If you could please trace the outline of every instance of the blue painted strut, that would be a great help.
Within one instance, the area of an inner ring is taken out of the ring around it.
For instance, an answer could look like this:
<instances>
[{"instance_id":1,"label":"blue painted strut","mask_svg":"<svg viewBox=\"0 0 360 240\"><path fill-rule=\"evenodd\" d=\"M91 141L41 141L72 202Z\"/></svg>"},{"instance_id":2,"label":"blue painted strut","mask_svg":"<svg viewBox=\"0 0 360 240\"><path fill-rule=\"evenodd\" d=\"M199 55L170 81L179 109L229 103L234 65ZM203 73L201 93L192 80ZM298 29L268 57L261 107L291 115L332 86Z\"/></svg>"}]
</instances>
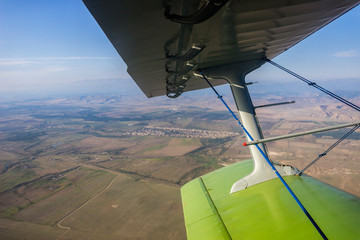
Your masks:
<instances>
[{"instance_id":1,"label":"blue painted strut","mask_svg":"<svg viewBox=\"0 0 360 240\"><path fill-rule=\"evenodd\" d=\"M322 238L326 240L328 239L326 236L306 209L285 181L269 159L264 152L258 145L259 144L255 144L256 147L259 151L266 161L270 166L286 188L299 206L313 225L322 237ZM244 131L251 141L254 141L253 137L249 133L244 126L230 108L213 86L202 72L200 72L200 73L215 93L229 111Z\"/></svg>"}]
</instances>

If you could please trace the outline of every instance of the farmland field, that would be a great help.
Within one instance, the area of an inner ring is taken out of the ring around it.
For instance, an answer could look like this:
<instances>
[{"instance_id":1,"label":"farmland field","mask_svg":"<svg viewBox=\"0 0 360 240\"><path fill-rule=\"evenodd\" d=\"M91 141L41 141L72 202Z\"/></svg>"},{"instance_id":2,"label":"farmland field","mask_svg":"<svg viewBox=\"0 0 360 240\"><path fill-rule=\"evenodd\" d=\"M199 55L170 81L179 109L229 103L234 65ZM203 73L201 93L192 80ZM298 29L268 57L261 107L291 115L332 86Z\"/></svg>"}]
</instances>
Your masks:
<instances>
[{"instance_id":1,"label":"farmland field","mask_svg":"<svg viewBox=\"0 0 360 240\"><path fill-rule=\"evenodd\" d=\"M251 157L246 147L241 146L245 139L229 115L221 106L202 98L173 103L162 99L145 102L124 102L122 98L94 96L7 103L0 104L0 235L2 239L48 239L186 239L179 188L188 181L216 169ZM286 106L276 110L261 109L257 112L265 137L302 131L354 121L360 117L341 106L322 98L321 105ZM308 170L307 174L359 196L360 190L359 133L354 133L338 147ZM272 160L302 168L344 134L346 130L335 131L269 143L268 152ZM262 98L258 102L263 105L272 99Z\"/></svg>"}]
</instances>

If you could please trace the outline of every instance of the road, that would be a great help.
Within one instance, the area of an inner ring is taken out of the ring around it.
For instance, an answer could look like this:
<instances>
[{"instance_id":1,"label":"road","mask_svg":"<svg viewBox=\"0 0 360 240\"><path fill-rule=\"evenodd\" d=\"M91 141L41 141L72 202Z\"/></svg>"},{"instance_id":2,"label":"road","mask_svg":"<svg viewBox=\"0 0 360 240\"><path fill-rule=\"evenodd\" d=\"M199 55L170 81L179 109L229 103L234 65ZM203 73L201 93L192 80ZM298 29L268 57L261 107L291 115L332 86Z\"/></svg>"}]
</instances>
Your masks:
<instances>
[{"instance_id":1,"label":"road","mask_svg":"<svg viewBox=\"0 0 360 240\"><path fill-rule=\"evenodd\" d=\"M78 211L85 206L91 201L107 190L118 176L118 174L115 174L115 176L110 182L107 186L106 186L99 192L93 196L87 201L77 208L75 209L70 213L59 221L57 225L59 228L66 229L66 231L55 240L57 240L61 239L64 235L68 233L71 229L70 227L61 225L63 221L70 217ZM87 166L85 167L91 167L89 166L85 165Z\"/></svg>"},{"instance_id":2,"label":"road","mask_svg":"<svg viewBox=\"0 0 360 240\"><path fill-rule=\"evenodd\" d=\"M62 223L77 212L91 201L107 190L118 176L131 175L137 175L136 173L125 173L116 171L101 167L92 165L84 164L83 167L85 167L97 170L103 170L116 176L110 181L110 183L106 186L99 192L93 196L88 200L80 206L67 215L58 222L57 226L62 229L66 230L63 234L59 236L56 240L58 240L64 237L71 229L69 226L63 226ZM151 181L157 182L175 187L179 187L179 185L174 183L168 182L167 181L153 178L150 177L138 175L138 177L141 176L142 179L147 179Z\"/></svg>"}]
</instances>

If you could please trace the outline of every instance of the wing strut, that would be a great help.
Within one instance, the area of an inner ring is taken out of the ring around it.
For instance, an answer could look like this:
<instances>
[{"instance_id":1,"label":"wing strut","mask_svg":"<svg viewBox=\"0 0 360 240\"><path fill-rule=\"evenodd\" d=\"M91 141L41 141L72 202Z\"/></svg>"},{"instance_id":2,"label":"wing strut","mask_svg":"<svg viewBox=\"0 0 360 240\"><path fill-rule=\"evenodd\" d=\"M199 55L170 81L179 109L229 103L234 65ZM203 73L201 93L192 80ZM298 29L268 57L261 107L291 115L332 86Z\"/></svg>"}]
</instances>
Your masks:
<instances>
[{"instance_id":1,"label":"wing strut","mask_svg":"<svg viewBox=\"0 0 360 240\"><path fill-rule=\"evenodd\" d=\"M262 149L256 144L255 146L263 157L273 170L277 176L281 181L294 199L307 217L313 225L324 240L328 239L324 233L317 224L310 214L305 208L286 182L282 177L281 175L274 166ZM200 73L205 80L215 93L238 123L244 131L245 133L251 141L254 141L253 137L250 134L246 129L227 104L206 77L201 71Z\"/></svg>"}]
</instances>

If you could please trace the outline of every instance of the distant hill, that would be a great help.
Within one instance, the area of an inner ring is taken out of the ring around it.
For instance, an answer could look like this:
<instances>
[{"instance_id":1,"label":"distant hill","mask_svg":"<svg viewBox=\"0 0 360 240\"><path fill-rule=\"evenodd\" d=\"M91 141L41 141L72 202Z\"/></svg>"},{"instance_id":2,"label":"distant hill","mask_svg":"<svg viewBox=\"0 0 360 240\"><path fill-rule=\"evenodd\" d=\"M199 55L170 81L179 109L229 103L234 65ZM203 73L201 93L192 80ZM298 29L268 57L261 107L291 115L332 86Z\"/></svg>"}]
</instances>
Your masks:
<instances>
[{"instance_id":1,"label":"distant hill","mask_svg":"<svg viewBox=\"0 0 360 240\"><path fill-rule=\"evenodd\" d=\"M55 98L81 96L108 95L135 96L144 100L147 99L132 79L112 79L84 80L70 83L47 85L48 87L36 86L28 91L17 92L4 89L0 89L0 101L7 101L17 99L22 100L32 98ZM324 94L319 91L296 79L289 79L289 81L282 81L280 82L264 80L248 86L251 95L256 98L262 98L270 96L289 97L320 96ZM319 81L317 84L346 98L354 98L360 95L360 90L359 85L360 79L340 79L338 80ZM210 96L209 101L214 93L209 89L204 89L195 91L182 93L184 94L177 99L167 99L173 103L180 101L188 101L188 98L203 96ZM232 99L229 85L224 85L216 88L224 95ZM251 82L251 78L246 81Z\"/></svg>"}]
</instances>

